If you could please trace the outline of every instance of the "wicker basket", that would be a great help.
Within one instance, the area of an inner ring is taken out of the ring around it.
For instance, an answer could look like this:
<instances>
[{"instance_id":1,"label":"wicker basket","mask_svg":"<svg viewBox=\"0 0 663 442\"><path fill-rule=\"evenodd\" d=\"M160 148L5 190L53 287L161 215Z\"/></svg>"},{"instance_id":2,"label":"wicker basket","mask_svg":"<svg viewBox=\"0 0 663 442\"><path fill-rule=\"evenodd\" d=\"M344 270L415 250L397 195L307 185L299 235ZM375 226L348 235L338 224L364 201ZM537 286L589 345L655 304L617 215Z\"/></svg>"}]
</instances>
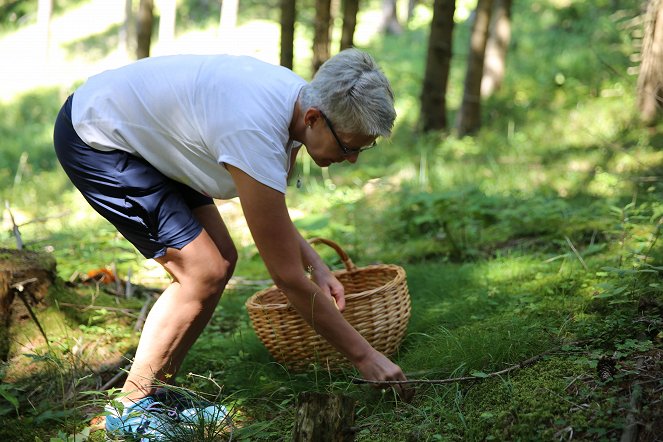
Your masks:
<instances>
[{"instance_id":1,"label":"wicker basket","mask_svg":"<svg viewBox=\"0 0 663 442\"><path fill-rule=\"evenodd\" d=\"M334 271L334 274L344 286L346 305L343 316L375 349L387 355L394 353L404 337L410 316L411 306L404 268L394 265L375 265L357 268L338 244L326 239L317 238L310 241L311 244L323 243L333 248L339 255L347 270ZM294 309L283 292L275 287L270 287L254 294L245 302L254 330L275 360L291 369L301 369L312 363L317 363L333 369L339 368L348 364L347 360L308 325Z\"/></svg>"}]
</instances>

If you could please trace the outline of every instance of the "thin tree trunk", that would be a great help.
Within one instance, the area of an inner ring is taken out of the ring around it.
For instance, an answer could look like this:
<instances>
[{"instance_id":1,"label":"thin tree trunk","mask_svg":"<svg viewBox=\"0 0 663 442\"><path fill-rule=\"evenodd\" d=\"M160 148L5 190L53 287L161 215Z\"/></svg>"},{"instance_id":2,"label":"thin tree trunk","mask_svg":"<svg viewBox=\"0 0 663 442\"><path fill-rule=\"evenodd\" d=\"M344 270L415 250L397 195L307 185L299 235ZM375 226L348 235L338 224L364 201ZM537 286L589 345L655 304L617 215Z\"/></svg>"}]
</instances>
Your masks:
<instances>
[{"instance_id":1,"label":"thin tree trunk","mask_svg":"<svg viewBox=\"0 0 663 442\"><path fill-rule=\"evenodd\" d=\"M52 16L53 4L53 0L39 0L38 5L38 14L37 25L40 36L40 42L42 45L42 55L44 63L48 62L50 42L50 25Z\"/></svg>"},{"instance_id":2,"label":"thin tree trunk","mask_svg":"<svg viewBox=\"0 0 663 442\"><path fill-rule=\"evenodd\" d=\"M359 0L343 0L343 18L342 33L340 45L340 51L354 46L353 40L356 27L358 8L359 10Z\"/></svg>"},{"instance_id":3,"label":"thin tree trunk","mask_svg":"<svg viewBox=\"0 0 663 442\"><path fill-rule=\"evenodd\" d=\"M296 14L296 0L281 0L281 28L280 51L280 64L290 69L293 69L294 51L294 38Z\"/></svg>"},{"instance_id":4,"label":"thin tree trunk","mask_svg":"<svg viewBox=\"0 0 663 442\"><path fill-rule=\"evenodd\" d=\"M402 32L402 27L398 19L397 12L397 0L382 0L382 16L381 23L379 28L381 32L397 35Z\"/></svg>"},{"instance_id":5,"label":"thin tree trunk","mask_svg":"<svg viewBox=\"0 0 663 442\"><path fill-rule=\"evenodd\" d=\"M131 53L133 48L133 38L134 34L133 17L133 0L124 0L124 18L119 33L119 50L127 54Z\"/></svg>"},{"instance_id":6,"label":"thin tree trunk","mask_svg":"<svg viewBox=\"0 0 663 442\"><path fill-rule=\"evenodd\" d=\"M235 29L237 22L238 10L238 6L239 0L222 0L221 4L220 23L220 35L227 35Z\"/></svg>"},{"instance_id":7,"label":"thin tree trunk","mask_svg":"<svg viewBox=\"0 0 663 442\"><path fill-rule=\"evenodd\" d=\"M458 114L457 124L458 136L464 136L475 132L481 127L481 100L480 95L481 83L483 75L484 59L489 28L493 0L479 0L476 9L475 19L471 30L470 47L464 86L464 93L461 108Z\"/></svg>"},{"instance_id":8,"label":"thin tree trunk","mask_svg":"<svg viewBox=\"0 0 663 442\"><path fill-rule=\"evenodd\" d=\"M433 7L433 15L429 38L427 59L421 98L421 112L422 128L424 132L435 130L443 130L447 128L446 111L446 93L452 53L452 37L454 24L455 0L435 0Z\"/></svg>"},{"instance_id":9,"label":"thin tree trunk","mask_svg":"<svg viewBox=\"0 0 663 442\"><path fill-rule=\"evenodd\" d=\"M663 99L663 0L650 0L646 14L641 64L638 81L638 104L641 120L648 125L654 125L660 115Z\"/></svg>"},{"instance_id":10,"label":"thin tree trunk","mask_svg":"<svg viewBox=\"0 0 663 442\"><path fill-rule=\"evenodd\" d=\"M316 12L314 28L313 57L312 67L314 74L318 70L323 63L330 58L330 47L331 15L331 0L316 0Z\"/></svg>"},{"instance_id":11,"label":"thin tree trunk","mask_svg":"<svg viewBox=\"0 0 663 442\"><path fill-rule=\"evenodd\" d=\"M159 43L162 45L171 45L175 37L176 21L177 0L160 0L159 4L160 8L159 29Z\"/></svg>"},{"instance_id":12,"label":"thin tree trunk","mask_svg":"<svg viewBox=\"0 0 663 442\"><path fill-rule=\"evenodd\" d=\"M153 19L153 12L154 4L153 0L140 0L137 22L137 39L136 58L139 59L149 57L151 44Z\"/></svg>"},{"instance_id":13,"label":"thin tree trunk","mask_svg":"<svg viewBox=\"0 0 663 442\"><path fill-rule=\"evenodd\" d=\"M506 58L510 42L511 30L511 10L512 0L494 0L492 17L486 49L482 83L481 84L481 97L485 98L490 96L499 89L503 81L506 69Z\"/></svg>"}]
</instances>

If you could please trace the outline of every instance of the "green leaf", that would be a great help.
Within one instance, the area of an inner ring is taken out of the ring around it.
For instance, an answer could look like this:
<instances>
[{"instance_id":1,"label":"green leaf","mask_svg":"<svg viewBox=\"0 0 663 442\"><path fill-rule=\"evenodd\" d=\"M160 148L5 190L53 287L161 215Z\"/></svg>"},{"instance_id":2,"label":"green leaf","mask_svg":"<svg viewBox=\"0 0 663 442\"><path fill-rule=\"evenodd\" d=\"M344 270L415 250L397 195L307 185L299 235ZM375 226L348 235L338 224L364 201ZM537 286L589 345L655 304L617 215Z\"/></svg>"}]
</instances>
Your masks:
<instances>
[{"instance_id":1,"label":"green leaf","mask_svg":"<svg viewBox=\"0 0 663 442\"><path fill-rule=\"evenodd\" d=\"M9 385L0 385L0 396L1 396L6 400L18 411L18 409L19 403L17 398L11 394L10 394L8 390L12 387Z\"/></svg>"},{"instance_id":2,"label":"green leaf","mask_svg":"<svg viewBox=\"0 0 663 442\"><path fill-rule=\"evenodd\" d=\"M486 378L490 376L484 372L480 371L473 371L472 373L471 371L471 376L479 378Z\"/></svg>"}]
</instances>

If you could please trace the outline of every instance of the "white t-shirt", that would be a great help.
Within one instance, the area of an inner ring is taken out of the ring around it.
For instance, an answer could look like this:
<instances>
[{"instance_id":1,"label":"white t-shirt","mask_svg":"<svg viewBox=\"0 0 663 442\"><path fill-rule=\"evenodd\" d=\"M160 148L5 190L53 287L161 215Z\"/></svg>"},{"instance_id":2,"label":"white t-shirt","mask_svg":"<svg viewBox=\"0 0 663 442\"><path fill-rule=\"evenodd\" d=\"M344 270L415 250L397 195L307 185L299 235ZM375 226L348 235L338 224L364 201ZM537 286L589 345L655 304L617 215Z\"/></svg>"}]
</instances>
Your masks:
<instances>
[{"instance_id":1,"label":"white t-shirt","mask_svg":"<svg viewBox=\"0 0 663 442\"><path fill-rule=\"evenodd\" d=\"M237 196L236 188L224 164L236 166L258 181L285 194L291 151L300 144L289 142L288 130L298 95L305 81L290 70L244 56L216 55L176 55L149 58L93 76L74 93L72 108L72 121L77 134L90 146L99 150L122 150L141 156L165 175L211 197L225 199Z\"/></svg>"}]
</instances>

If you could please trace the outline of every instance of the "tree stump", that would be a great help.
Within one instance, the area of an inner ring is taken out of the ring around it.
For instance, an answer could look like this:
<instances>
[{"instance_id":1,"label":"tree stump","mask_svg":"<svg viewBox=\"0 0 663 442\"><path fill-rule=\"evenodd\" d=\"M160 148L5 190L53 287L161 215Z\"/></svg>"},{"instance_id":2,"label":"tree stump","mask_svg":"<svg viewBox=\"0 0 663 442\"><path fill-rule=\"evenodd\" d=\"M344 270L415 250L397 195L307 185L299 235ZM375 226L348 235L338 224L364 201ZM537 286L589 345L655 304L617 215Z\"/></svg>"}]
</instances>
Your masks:
<instances>
[{"instance_id":1,"label":"tree stump","mask_svg":"<svg viewBox=\"0 0 663 442\"><path fill-rule=\"evenodd\" d=\"M354 441L354 435L355 401L349 397L311 392L303 392L298 396L297 403L296 419L293 432L293 442L349 442Z\"/></svg>"},{"instance_id":2,"label":"tree stump","mask_svg":"<svg viewBox=\"0 0 663 442\"><path fill-rule=\"evenodd\" d=\"M52 255L30 251L0 248L0 359L4 361L8 357L9 345L9 328L12 321L27 319L30 315L22 301L14 303L18 290L30 306L41 304L56 276L56 262Z\"/></svg>"}]
</instances>

